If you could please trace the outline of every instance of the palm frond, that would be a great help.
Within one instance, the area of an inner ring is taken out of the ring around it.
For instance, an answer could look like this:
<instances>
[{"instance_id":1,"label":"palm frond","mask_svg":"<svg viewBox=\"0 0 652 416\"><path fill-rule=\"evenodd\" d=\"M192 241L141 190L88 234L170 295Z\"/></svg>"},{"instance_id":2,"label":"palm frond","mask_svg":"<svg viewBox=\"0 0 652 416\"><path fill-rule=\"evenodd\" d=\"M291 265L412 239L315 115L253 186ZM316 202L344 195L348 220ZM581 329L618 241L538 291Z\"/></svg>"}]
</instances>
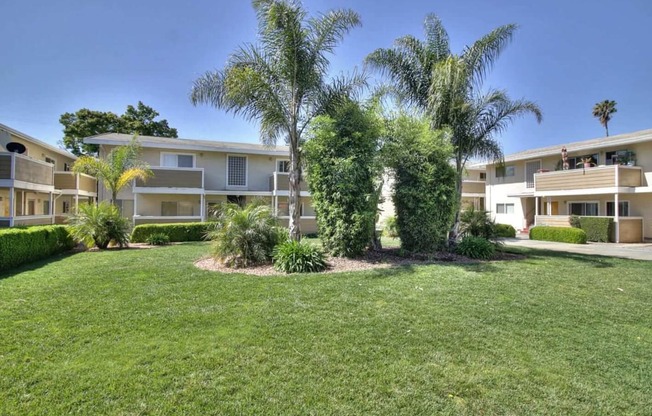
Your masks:
<instances>
[{"instance_id":1,"label":"palm frond","mask_svg":"<svg viewBox=\"0 0 652 416\"><path fill-rule=\"evenodd\" d=\"M469 72L473 74L473 78L475 85L479 87L482 83L486 75L492 68L494 63L499 56L512 39L514 34L517 29L517 25L513 24L500 26L478 40L472 45L464 50L462 57L468 64Z\"/></svg>"}]
</instances>

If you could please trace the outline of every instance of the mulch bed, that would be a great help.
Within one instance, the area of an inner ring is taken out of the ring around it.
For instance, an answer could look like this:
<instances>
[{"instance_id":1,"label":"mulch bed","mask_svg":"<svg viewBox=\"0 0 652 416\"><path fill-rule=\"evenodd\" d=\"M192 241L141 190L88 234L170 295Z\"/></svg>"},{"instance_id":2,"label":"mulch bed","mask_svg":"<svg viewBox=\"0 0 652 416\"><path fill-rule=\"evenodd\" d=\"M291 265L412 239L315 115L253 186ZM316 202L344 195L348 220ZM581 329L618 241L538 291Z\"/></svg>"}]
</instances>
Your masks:
<instances>
[{"instance_id":1,"label":"mulch bed","mask_svg":"<svg viewBox=\"0 0 652 416\"><path fill-rule=\"evenodd\" d=\"M411 265L422 265L440 263L478 264L483 262L452 253L442 252L431 255L424 255L400 256L400 249L383 249L376 251L370 251L360 258L353 259L334 257L327 257L329 268L322 273L333 273L379 269ZM259 276L266 276L282 274L276 271L271 264L236 269L228 267L210 257L206 257L195 262L195 266L203 270L216 271L224 273L240 273ZM492 261L522 260L525 256L511 253L499 252Z\"/></svg>"}]
</instances>

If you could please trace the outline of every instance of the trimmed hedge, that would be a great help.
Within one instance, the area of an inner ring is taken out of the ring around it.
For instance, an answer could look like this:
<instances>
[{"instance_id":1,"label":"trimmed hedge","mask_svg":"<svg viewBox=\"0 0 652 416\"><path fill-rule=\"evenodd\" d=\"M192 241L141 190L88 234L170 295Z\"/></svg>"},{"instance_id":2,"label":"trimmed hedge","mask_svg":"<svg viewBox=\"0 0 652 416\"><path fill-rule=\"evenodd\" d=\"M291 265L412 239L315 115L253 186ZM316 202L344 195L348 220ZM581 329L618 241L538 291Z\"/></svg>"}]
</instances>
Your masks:
<instances>
[{"instance_id":1,"label":"trimmed hedge","mask_svg":"<svg viewBox=\"0 0 652 416\"><path fill-rule=\"evenodd\" d=\"M495 224L495 229L496 235L497 237L510 238L515 238L516 236L516 231L514 227L508 224Z\"/></svg>"},{"instance_id":2,"label":"trimmed hedge","mask_svg":"<svg viewBox=\"0 0 652 416\"><path fill-rule=\"evenodd\" d=\"M150 236L154 234L166 234L169 238L170 242L205 241L205 236L211 224L210 222L201 222L199 223L183 223L161 224L146 224L138 225L133 229L130 241L133 243L145 243Z\"/></svg>"},{"instance_id":3,"label":"trimmed hedge","mask_svg":"<svg viewBox=\"0 0 652 416\"><path fill-rule=\"evenodd\" d=\"M50 226L35 226L27 228L15 228L0 230L0 271L9 269L27 263L42 259L52 255L68 251L75 247L75 243L70 234L67 226L57 225Z\"/></svg>"},{"instance_id":4,"label":"trimmed hedge","mask_svg":"<svg viewBox=\"0 0 652 416\"><path fill-rule=\"evenodd\" d=\"M585 244L587 241L587 235L583 230L576 228L564 227L537 226L530 229L529 235L531 240L551 241L578 244Z\"/></svg>"},{"instance_id":5,"label":"trimmed hedge","mask_svg":"<svg viewBox=\"0 0 652 416\"><path fill-rule=\"evenodd\" d=\"M592 217L583 216L579 218L580 227L587 235L587 241L602 242L609 242L614 223L612 218Z\"/></svg>"}]
</instances>

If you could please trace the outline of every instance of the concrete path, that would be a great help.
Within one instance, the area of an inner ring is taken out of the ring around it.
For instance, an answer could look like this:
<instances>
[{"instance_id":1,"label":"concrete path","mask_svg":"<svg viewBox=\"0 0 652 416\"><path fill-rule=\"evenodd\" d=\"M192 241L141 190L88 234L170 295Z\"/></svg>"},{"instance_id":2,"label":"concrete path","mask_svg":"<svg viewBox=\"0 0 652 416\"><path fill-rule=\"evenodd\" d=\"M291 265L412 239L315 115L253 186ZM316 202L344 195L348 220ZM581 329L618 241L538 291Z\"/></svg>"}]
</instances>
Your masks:
<instances>
[{"instance_id":1,"label":"concrete path","mask_svg":"<svg viewBox=\"0 0 652 416\"><path fill-rule=\"evenodd\" d=\"M591 242L583 245L543 241L530 240L526 238L511 238L503 240L506 246L510 246L531 248L573 253L607 256L639 260L652 261L652 244L648 243L636 244L598 243Z\"/></svg>"}]
</instances>

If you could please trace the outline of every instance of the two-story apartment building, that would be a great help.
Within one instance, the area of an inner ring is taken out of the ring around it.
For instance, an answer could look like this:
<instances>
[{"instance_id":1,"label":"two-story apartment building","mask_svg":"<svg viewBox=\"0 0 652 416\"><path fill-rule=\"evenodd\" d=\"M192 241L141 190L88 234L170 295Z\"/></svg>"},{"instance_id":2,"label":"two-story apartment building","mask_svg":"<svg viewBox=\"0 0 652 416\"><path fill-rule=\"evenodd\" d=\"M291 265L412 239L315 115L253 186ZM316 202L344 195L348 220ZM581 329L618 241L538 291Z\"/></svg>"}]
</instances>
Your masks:
<instances>
[{"instance_id":1,"label":"two-story apartment building","mask_svg":"<svg viewBox=\"0 0 652 416\"><path fill-rule=\"evenodd\" d=\"M503 164L487 164L487 179L486 196L487 206L496 222L510 224L518 229L525 230L534 225L569 226L569 215L612 217L615 225L612 239L617 242L637 242L652 238L651 222L652 218L652 129L625 134L528 150L506 156Z\"/></svg>"},{"instance_id":2,"label":"two-story apartment building","mask_svg":"<svg viewBox=\"0 0 652 416\"><path fill-rule=\"evenodd\" d=\"M134 224L206 221L213 206L227 201L243 205L254 199L262 199L268 202L285 226L289 220L288 192L289 151L286 146L268 147L258 144L168 138L145 136L139 136L138 140L142 148L141 158L151 166L154 176L145 182L138 180L131 187L120 192L117 202L125 216L132 219ZM100 145L99 158L106 157L113 148L130 142L134 136L114 133L108 133L87 138L84 142ZM303 234L316 232L316 221L307 184L303 180L301 191L301 225ZM99 200L110 200L110 194L100 186Z\"/></svg>"},{"instance_id":3,"label":"two-story apartment building","mask_svg":"<svg viewBox=\"0 0 652 416\"><path fill-rule=\"evenodd\" d=\"M0 227L62 223L67 215L75 211L79 203L88 200L94 201L97 195L97 184L96 179L87 175L71 173L70 169L77 157L71 154L0 123Z\"/></svg>"}]
</instances>

